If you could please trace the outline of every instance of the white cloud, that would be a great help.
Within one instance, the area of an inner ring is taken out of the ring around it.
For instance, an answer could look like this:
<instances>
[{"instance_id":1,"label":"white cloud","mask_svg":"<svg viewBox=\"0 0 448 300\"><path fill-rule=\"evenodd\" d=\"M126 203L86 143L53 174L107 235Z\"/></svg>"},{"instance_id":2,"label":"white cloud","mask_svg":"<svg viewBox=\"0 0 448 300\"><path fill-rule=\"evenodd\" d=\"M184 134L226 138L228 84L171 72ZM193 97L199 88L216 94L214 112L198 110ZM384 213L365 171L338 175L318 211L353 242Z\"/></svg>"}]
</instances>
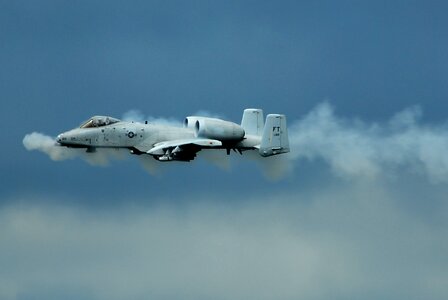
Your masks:
<instances>
[{"instance_id":1,"label":"white cloud","mask_svg":"<svg viewBox=\"0 0 448 300\"><path fill-rule=\"evenodd\" d=\"M227 199L190 199L190 204L181 208L168 205L145 207L126 207L96 211L65 206L35 205L13 205L0 210L0 234L2 241L0 249L0 299L19 299L23 294L47 295L62 288L68 294L76 292L94 299L154 298L211 299L345 299L349 298L444 299L448 296L447 223L435 225L415 218L399 205L402 196L370 182L323 189L311 193L289 192L282 195L253 195L253 199L242 199L229 206ZM448 206L442 205L437 209L446 215Z\"/></svg>"}]
</instances>

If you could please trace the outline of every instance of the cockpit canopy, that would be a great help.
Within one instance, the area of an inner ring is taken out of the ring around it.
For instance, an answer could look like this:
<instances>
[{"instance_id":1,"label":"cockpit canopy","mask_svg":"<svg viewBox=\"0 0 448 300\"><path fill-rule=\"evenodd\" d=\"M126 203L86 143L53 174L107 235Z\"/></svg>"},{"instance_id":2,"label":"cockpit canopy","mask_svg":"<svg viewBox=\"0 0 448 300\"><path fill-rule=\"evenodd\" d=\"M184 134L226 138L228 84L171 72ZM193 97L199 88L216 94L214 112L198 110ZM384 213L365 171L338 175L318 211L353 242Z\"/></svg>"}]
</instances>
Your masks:
<instances>
[{"instance_id":1,"label":"cockpit canopy","mask_svg":"<svg viewBox=\"0 0 448 300\"><path fill-rule=\"evenodd\" d=\"M80 127L81 128L89 128L100 127L120 122L120 120L112 117L104 116L95 116L91 118L83 123L82 124Z\"/></svg>"}]
</instances>

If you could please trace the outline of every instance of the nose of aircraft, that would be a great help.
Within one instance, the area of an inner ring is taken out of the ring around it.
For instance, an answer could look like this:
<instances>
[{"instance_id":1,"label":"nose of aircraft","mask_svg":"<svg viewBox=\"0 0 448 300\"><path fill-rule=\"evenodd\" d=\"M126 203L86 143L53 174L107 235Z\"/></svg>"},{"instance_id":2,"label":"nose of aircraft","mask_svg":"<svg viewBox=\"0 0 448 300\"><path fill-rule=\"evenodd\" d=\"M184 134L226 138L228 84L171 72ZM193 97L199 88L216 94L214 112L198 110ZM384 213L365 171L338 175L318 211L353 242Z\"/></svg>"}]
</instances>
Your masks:
<instances>
[{"instance_id":1,"label":"nose of aircraft","mask_svg":"<svg viewBox=\"0 0 448 300\"><path fill-rule=\"evenodd\" d=\"M56 139L57 142L60 143L62 142L64 136L65 135L61 133L61 134L58 135Z\"/></svg>"}]
</instances>

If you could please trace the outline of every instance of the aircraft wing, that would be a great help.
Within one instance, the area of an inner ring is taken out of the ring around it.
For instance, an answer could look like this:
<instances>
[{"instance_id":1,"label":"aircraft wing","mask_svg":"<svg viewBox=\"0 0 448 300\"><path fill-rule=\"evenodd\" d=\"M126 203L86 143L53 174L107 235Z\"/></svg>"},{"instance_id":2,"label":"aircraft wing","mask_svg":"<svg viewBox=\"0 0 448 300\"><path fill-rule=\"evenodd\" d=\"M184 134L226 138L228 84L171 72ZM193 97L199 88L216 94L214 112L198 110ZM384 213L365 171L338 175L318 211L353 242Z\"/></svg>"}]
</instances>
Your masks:
<instances>
[{"instance_id":1,"label":"aircraft wing","mask_svg":"<svg viewBox=\"0 0 448 300\"><path fill-rule=\"evenodd\" d=\"M160 160L175 160L188 161L192 160L196 157L196 153L202 149L211 148L218 148L222 147L222 142L218 140L208 139L184 139L174 140L162 142L156 144L150 149L146 153L151 155Z\"/></svg>"}]
</instances>

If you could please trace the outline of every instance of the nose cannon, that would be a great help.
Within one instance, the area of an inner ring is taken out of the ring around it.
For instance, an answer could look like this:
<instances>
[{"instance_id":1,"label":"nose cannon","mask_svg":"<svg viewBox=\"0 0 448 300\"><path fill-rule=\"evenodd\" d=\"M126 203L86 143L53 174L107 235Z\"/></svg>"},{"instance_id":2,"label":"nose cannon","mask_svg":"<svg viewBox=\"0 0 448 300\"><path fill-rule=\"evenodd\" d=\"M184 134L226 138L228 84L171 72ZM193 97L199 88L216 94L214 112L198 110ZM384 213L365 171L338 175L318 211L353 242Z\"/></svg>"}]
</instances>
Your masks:
<instances>
[{"instance_id":1,"label":"nose cannon","mask_svg":"<svg viewBox=\"0 0 448 300\"><path fill-rule=\"evenodd\" d=\"M70 131L67 132L64 132L59 134L56 138L56 142L60 145L62 145L66 146L71 143L68 141L72 139L72 135Z\"/></svg>"},{"instance_id":2,"label":"nose cannon","mask_svg":"<svg viewBox=\"0 0 448 300\"><path fill-rule=\"evenodd\" d=\"M70 146L73 144L75 144L78 139L78 138L72 131L68 131L66 132L60 133L56 138L56 143L62 146Z\"/></svg>"},{"instance_id":3,"label":"nose cannon","mask_svg":"<svg viewBox=\"0 0 448 300\"><path fill-rule=\"evenodd\" d=\"M89 149L98 145L94 144L98 141L98 136L97 130L93 129L80 129L76 128L59 134L56 138L56 143L61 146L72 148L85 148ZM91 152L93 151L88 151Z\"/></svg>"}]
</instances>

